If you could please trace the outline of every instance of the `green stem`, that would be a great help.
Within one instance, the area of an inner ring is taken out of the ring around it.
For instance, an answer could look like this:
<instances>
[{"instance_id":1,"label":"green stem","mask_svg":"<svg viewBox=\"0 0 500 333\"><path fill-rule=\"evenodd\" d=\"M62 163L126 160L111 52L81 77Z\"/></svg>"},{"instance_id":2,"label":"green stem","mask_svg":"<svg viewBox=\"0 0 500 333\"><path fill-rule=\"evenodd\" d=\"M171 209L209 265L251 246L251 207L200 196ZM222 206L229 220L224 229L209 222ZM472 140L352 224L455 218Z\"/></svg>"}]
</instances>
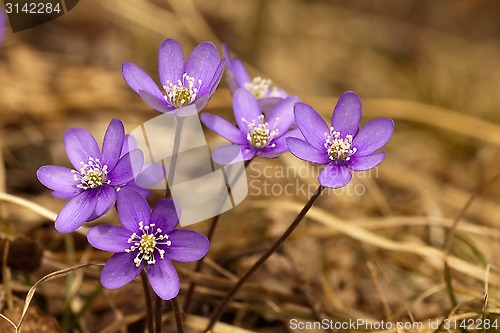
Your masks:
<instances>
[{"instance_id":1,"label":"green stem","mask_svg":"<svg viewBox=\"0 0 500 333\"><path fill-rule=\"evenodd\" d=\"M269 250L265 252L251 268L242 276L228 293L215 310L210 319L209 323L204 332L207 332L212 330L215 324L221 317L229 303L241 288L249 279L266 261L273 253L277 251L284 242L299 224L305 216L321 193L324 188L321 184L316 191L303 208L288 228Z\"/></svg>"}]
</instances>

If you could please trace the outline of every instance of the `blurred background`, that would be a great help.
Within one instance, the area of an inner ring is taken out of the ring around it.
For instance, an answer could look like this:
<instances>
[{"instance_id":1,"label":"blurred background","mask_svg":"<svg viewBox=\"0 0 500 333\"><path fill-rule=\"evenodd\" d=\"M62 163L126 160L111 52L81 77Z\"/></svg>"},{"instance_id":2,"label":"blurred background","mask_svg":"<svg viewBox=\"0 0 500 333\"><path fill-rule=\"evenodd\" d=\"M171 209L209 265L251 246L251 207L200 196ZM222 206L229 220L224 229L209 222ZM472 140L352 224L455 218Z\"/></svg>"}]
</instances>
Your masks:
<instances>
[{"instance_id":1,"label":"blurred background","mask_svg":"<svg viewBox=\"0 0 500 333\"><path fill-rule=\"evenodd\" d=\"M302 99L328 119L340 93L351 89L361 95L365 122L377 117L392 117L396 125L394 136L384 149L388 158L371 174L355 177L347 189L326 192L293 236L235 299L223 319L219 332L305 332L290 327L290 319L309 321L328 319L340 322L353 318L406 322L479 316L499 320L499 274L500 198L498 175L500 160L500 20L500 2L489 0L432 1L428 0L327 1L271 0L129 0L86 0L58 19L22 32L11 33L7 26L0 55L0 190L56 212L65 204L37 181L35 172L42 164L69 165L62 141L65 130L74 127L86 128L100 141L111 118L122 118L128 131L156 116L127 85L121 76L121 62L132 61L157 79L157 48L165 38L176 38L187 56L200 41L213 41L221 51L223 43L246 64L250 75L271 78L273 84ZM212 310L227 289L285 229L309 197L298 188L316 184L313 172L298 176L289 170L311 167L288 154L274 160L257 160L249 169L249 179L285 185L293 182L297 195L251 191L245 202L222 216L203 274L191 274L193 264L177 264L182 281L181 296L192 279L199 283L192 312L186 323L194 333L203 329ZM142 332L144 325L144 308L140 282L112 291L100 288L98 268L86 268L70 276L39 285L24 327L25 332ZM56 233L50 220L31 209L7 202L0 196L1 244L11 240L7 262L2 254L4 284L0 296L0 312L10 318L19 318L26 292L39 278L53 271L87 262L104 262L109 254L94 250L85 241L84 230L69 237ZM231 95L224 79L205 110L232 120ZM448 258L449 274L444 273L444 249L453 229L453 237ZM116 215L111 213L92 223L117 223ZM11 326L0 320L0 332L12 332ZM192 226L196 231L207 232L207 222ZM165 326L174 324L167 304ZM12 307L5 302L10 291L14 293ZM222 140L207 131L207 140ZM262 170L272 170L270 179Z\"/></svg>"}]
</instances>

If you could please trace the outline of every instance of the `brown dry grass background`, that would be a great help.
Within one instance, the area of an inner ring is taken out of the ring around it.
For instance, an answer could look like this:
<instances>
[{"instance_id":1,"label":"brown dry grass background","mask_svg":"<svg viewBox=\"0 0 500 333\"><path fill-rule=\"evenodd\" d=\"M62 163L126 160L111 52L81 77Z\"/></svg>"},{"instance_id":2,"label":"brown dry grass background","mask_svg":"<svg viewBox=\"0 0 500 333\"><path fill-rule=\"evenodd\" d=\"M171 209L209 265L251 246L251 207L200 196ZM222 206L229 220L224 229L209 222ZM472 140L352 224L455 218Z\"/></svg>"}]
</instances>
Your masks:
<instances>
[{"instance_id":1,"label":"brown dry grass background","mask_svg":"<svg viewBox=\"0 0 500 333\"><path fill-rule=\"evenodd\" d=\"M364 177L358 175L345 191L325 192L294 235L238 295L223 318L225 324L216 327L218 332L307 332L290 329L290 319L312 321L327 318L339 322L358 318L376 321L426 322L447 317L500 319L499 286L500 191L495 178L500 160L500 65L500 5L497 1L479 0L440 1L394 0L379 1L219 0L213 1L191 0L86 0L60 19L23 32L6 34L0 57L0 191L16 197L0 194L1 239L10 239L10 259L3 266L3 283L0 293L0 312L17 323L27 290L40 278L54 271L89 262L104 262L109 254L94 250L85 242L84 231L66 237L54 231L51 219L65 202L55 198L36 180L35 169L44 164L68 165L61 138L69 127L83 127L100 139L111 118L120 117L129 130L158 114L148 109L121 78L121 62L131 61L156 74L156 48L166 38L179 39L186 53L203 40L226 44L247 64L251 74L264 76L314 107L327 118L341 92L354 89L364 102L364 121L377 117L392 117L396 124L395 134L385 149L388 157L376 171ZM182 280L181 296L191 279L198 282L194 313L185 319L190 332L202 330L212 309L233 281L247 269L291 221L308 198L297 189L317 183L308 165L288 154L274 160L259 160L249 170L250 181L294 185L298 195L266 195L251 186L249 197L240 206L223 215L208 257L205 273L192 274L193 264L177 264ZM85 267L69 276L39 284L23 328L24 332L57 332L68 326L76 332L141 332L145 313L139 281L115 291L100 289L98 267ZM231 118L230 95L223 82L205 110ZM457 306L451 304L443 272L445 242L455 221L454 239L447 260ZM112 212L94 223L116 223L116 215ZM165 326L173 331L173 315L166 310ZM209 223L199 223L192 228L205 233ZM14 331L7 323L0 321L0 332ZM290 170L303 170L298 178ZM218 139L207 131L208 140Z\"/></svg>"}]
</instances>

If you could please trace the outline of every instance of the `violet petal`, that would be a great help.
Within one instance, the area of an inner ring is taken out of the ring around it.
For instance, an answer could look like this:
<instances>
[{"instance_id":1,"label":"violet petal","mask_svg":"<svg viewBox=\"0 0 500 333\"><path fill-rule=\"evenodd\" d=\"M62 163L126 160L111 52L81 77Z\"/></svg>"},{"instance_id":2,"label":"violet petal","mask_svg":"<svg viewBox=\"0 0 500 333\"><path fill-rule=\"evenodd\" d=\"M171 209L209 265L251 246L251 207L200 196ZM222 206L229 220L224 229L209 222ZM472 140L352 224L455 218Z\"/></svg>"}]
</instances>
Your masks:
<instances>
[{"instance_id":1,"label":"violet petal","mask_svg":"<svg viewBox=\"0 0 500 333\"><path fill-rule=\"evenodd\" d=\"M224 70L225 64L225 60L221 59L214 73L209 85L205 88L206 90L200 92L200 94L205 94L208 92L209 96L213 95L222 78L222 77Z\"/></svg>"},{"instance_id":2,"label":"violet petal","mask_svg":"<svg viewBox=\"0 0 500 333\"><path fill-rule=\"evenodd\" d=\"M377 153L369 155L364 156L352 155L349 160L345 162L348 168L355 171L365 171L371 169L375 167L383 161L385 157L385 153L381 152L382 153Z\"/></svg>"},{"instance_id":3,"label":"violet petal","mask_svg":"<svg viewBox=\"0 0 500 333\"><path fill-rule=\"evenodd\" d=\"M209 87L221 59L218 51L214 44L210 42L203 42L196 46L195 48L189 56L186 62L185 71L188 75L194 78L196 83L199 79L202 81L200 91L204 92Z\"/></svg>"},{"instance_id":4,"label":"violet petal","mask_svg":"<svg viewBox=\"0 0 500 333\"><path fill-rule=\"evenodd\" d=\"M278 129L279 131L278 136L283 135L292 125L295 121L294 112L294 105L301 100L296 96L289 96L278 103L269 114L266 120L269 124L271 130L274 129Z\"/></svg>"},{"instance_id":5,"label":"violet petal","mask_svg":"<svg viewBox=\"0 0 500 333\"><path fill-rule=\"evenodd\" d=\"M171 260L182 262L191 262L199 260L206 255L210 247L210 243L207 237L197 232L191 230L177 229L169 233L169 239L171 242L171 246L161 245L161 248L165 250L165 257Z\"/></svg>"},{"instance_id":6,"label":"violet petal","mask_svg":"<svg viewBox=\"0 0 500 333\"><path fill-rule=\"evenodd\" d=\"M201 120L205 126L215 133L236 144L246 144L248 141L245 134L241 132L233 125L228 121L218 116L209 113L205 113L200 115Z\"/></svg>"},{"instance_id":7,"label":"violet petal","mask_svg":"<svg viewBox=\"0 0 500 333\"><path fill-rule=\"evenodd\" d=\"M101 153L99 149L98 145L94 137L87 131L83 129L77 128L72 128L67 131L64 135L64 142L67 155L71 163L77 171L82 167L81 162L86 164L89 162L89 158L101 159Z\"/></svg>"},{"instance_id":8,"label":"violet petal","mask_svg":"<svg viewBox=\"0 0 500 333\"><path fill-rule=\"evenodd\" d=\"M137 93L142 90L147 92L152 95L158 98L162 98L163 95L156 83L143 69L136 65L125 61L122 65L122 73L125 80L130 87Z\"/></svg>"},{"instance_id":9,"label":"violet petal","mask_svg":"<svg viewBox=\"0 0 500 333\"><path fill-rule=\"evenodd\" d=\"M95 212L96 216L101 216L105 214L112 208L115 203L116 199L116 192L115 188L111 186L105 185L100 188L96 195L97 201Z\"/></svg>"},{"instance_id":10,"label":"violet petal","mask_svg":"<svg viewBox=\"0 0 500 333\"><path fill-rule=\"evenodd\" d=\"M96 194L97 190L86 190L69 200L59 213L55 221L55 228L60 232L65 233L74 231L85 223L95 209L97 203Z\"/></svg>"},{"instance_id":11,"label":"violet petal","mask_svg":"<svg viewBox=\"0 0 500 333\"><path fill-rule=\"evenodd\" d=\"M110 257L102 270L100 279L101 283L105 288L112 289L116 289L124 286L132 281L141 273L144 264L140 264L138 268L134 262L135 254L133 253L116 253Z\"/></svg>"},{"instance_id":12,"label":"violet petal","mask_svg":"<svg viewBox=\"0 0 500 333\"><path fill-rule=\"evenodd\" d=\"M102 164L107 166L109 170L113 169L118 161L122 147L124 142L125 134L124 126L121 120L117 119L113 119L110 123L105 133L102 149Z\"/></svg>"},{"instance_id":13,"label":"violet petal","mask_svg":"<svg viewBox=\"0 0 500 333\"><path fill-rule=\"evenodd\" d=\"M359 97L356 93L352 92L344 92L340 97L335 107L332 115L332 119L331 124L335 131L340 132L341 138L345 138L347 134L354 136L357 132L359 128L361 117L362 110L361 101Z\"/></svg>"},{"instance_id":14,"label":"violet petal","mask_svg":"<svg viewBox=\"0 0 500 333\"><path fill-rule=\"evenodd\" d=\"M141 195L141 196L145 198L149 197L152 193L152 192L148 190L136 185L134 182L134 180L130 181L132 182L127 183L126 188L134 191Z\"/></svg>"},{"instance_id":15,"label":"violet petal","mask_svg":"<svg viewBox=\"0 0 500 333\"><path fill-rule=\"evenodd\" d=\"M150 215L151 214L149 205L146 200L141 195L134 191L123 187L117 194L117 206L118 216L123 227L130 231L135 232L139 230L139 224L141 221L145 225L149 225Z\"/></svg>"},{"instance_id":16,"label":"violet petal","mask_svg":"<svg viewBox=\"0 0 500 333\"><path fill-rule=\"evenodd\" d=\"M74 179L74 175L73 170L65 167L49 165L40 167L37 171L37 177L40 182L45 186L54 191L63 193L69 195L72 197L76 195L82 191L82 189L76 187L77 183Z\"/></svg>"},{"instance_id":17,"label":"violet petal","mask_svg":"<svg viewBox=\"0 0 500 333\"><path fill-rule=\"evenodd\" d=\"M139 94L141 98L148 106L157 111L163 113L169 112L173 110L175 110L175 108L169 105L162 96L155 96L146 91L142 90L139 90Z\"/></svg>"},{"instance_id":18,"label":"violet petal","mask_svg":"<svg viewBox=\"0 0 500 333\"><path fill-rule=\"evenodd\" d=\"M212 157L214 161L221 165L228 165L243 161L250 160L255 156L256 150L248 146L237 145L233 144L223 145L216 148L212 153Z\"/></svg>"},{"instance_id":19,"label":"violet petal","mask_svg":"<svg viewBox=\"0 0 500 333\"><path fill-rule=\"evenodd\" d=\"M234 113L238 127L242 132L247 133L248 131L248 122L252 122L253 120L257 120L262 113L256 99L250 92L243 88L240 88L234 93L232 102Z\"/></svg>"},{"instance_id":20,"label":"violet petal","mask_svg":"<svg viewBox=\"0 0 500 333\"><path fill-rule=\"evenodd\" d=\"M109 172L108 177L110 181L110 185L116 186L124 184L128 182L134 178L134 173L138 173L142 168L144 159L142 150L135 149L121 157L115 167Z\"/></svg>"},{"instance_id":21,"label":"violet petal","mask_svg":"<svg viewBox=\"0 0 500 333\"><path fill-rule=\"evenodd\" d=\"M177 80L181 79L184 72L184 57L182 49L180 45L176 40L172 39L167 39L160 45L158 53L158 69L160 81L163 86L168 86L167 80L168 81L174 84L177 84Z\"/></svg>"},{"instance_id":22,"label":"violet petal","mask_svg":"<svg viewBox=\"0 0 500 333\"><path fill-rule=\"evenodd\" d=\"M232 66L234 78L238 86L244 88L244 84L252 82L245 67L243 63L240 59L233 59L232 62Z\"/></svg>"},{"instance_id":23,"label":"violet petal","mask_svg":"<svg viewBox=\"0 0 500 333\"><path fill-rule=\"evenodd\" d=\"M168 234L175 229L178 224L181 215L180 206L173 200L169 198L166 198L161 200L156 204L152 210L150 219L150 223L154 223L156 228L161 228L162 232Z\"/></svg>"},{"instance_id":24,"label":"violet petal","mask_svg":"<svg viewBox=\"0 0 500 333\"><path fill-rule=\"evenodd\" d=\"M315 148L308 143L300 139L294 138L293 137L286 140L288 147L289 151L295 156L300 159L311 162L319 164L325 164L330 162L328 155L325 150L319 150Z\"/></svg>"},{"instance_id":25,"label":"violet petal","mask_svg":"<svg viewBox=\"0 0 500 333\"><path fill-rule=\"evenodd\" d=\"M178 295L180 288L180 283L178 275L172 263L167 259L161 259L157 258L157 260L155 264L148 265L147 268L148 276L150 284L155 293L163 300L168 300L172 299Z\"/></svg>"},{"instance_id":26,"label":"violet petal","mask_svg":"<svg viewBox=\"0 0 500 333\"><path fill-rule=\"evenodd\" d=\"M257 153L258 157L272 158L276 157L288 151L287 138L296 138L303 139L302 135L299 129L295 129L285 133L285 134L271 141L271 143L274 144L274 147L267 147L259 150Z\"/></svg>"},{"instance_id":27,"label":"violet petal","mask_svg":"<svg viewBox=\"0 0 500 333\"><path fill-rule=\"evenodd\" d=\"M127 242L132 233L128 230L122 227L114 225L100 225L90 229L87 234L87 238L89 242L93 247L103 251L114 252L123 252L131 246L131 244Z\"/></svg>"},{"instance_id":28,"label":"violet petal","mask_svg":"<svg viewBox=\"0 0 500 333\"><path fill-rule=\"evenodd\" d=\"M364 125L356 136L355 136L352 144L357 150L355 154L357 156L362 156L372 154L387 144L393 134L394 128L394 123L392 119L386 118L377 118Z\"/></svg>"},{"instance_id":29,"label":"violet petal","mask_svg":"<svg viewBox=\"0 0 500 333\"><path fill-rule=\"evenodd\" d=\"M329 129L325 121L321 117L313 108L308 105L300 102L294 105L294 113L297 124L305 139L310 145L319 150L323 150L326 140L325 133L329 133Z\"/></svg>"},{"instance_id":30,"label":"violet petal","mask_svg":"<svg viewBox=\"0 0 500 333\"><path fill-rule=\"evenodd\" d=\"M319 182L322 186L330 188L340 188L348 184L352 177L352 175L344 164L339 164L332 162L325 167L320 173L318 179Z\"/></svg>"},{"instance_id":31,"label":"violet petal","mask_svg":"<svg viewBox=\"0 0 500 333\"><path fill-rule=\"evenodd\" d=\"M263 112L267 120L274 107L275 108L282 100L283 102L283 98L279 97L262 97L264 98L260 98L257 100L261 111ZM295 124L296 126L293 108L291 113L294 120L293 119L293 124Z\"/></svg>"},{"instance_id":32,"label":"violet petal","mask_svg":"<svg viewBox=\"0 0 500 333\"><path fill-rule=\"evenodd\" d=\"M74 193L62 192L58 191L54 191L50 194L55 197L61 199L70 199L77 195L77 194L81 192ZM83 191L82 189L81 191Z\"/></svg>"}]
</instances>

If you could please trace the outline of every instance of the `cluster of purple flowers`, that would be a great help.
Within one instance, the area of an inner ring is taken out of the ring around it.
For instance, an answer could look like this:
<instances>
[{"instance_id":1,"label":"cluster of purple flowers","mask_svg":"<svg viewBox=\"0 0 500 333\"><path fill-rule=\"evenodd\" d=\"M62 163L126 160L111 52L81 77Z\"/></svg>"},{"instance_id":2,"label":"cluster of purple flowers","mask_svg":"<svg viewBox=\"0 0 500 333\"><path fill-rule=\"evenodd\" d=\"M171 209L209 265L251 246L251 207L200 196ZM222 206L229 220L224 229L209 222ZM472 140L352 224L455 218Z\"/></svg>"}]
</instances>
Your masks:
<instances>
[{"instance_id":1,"label":"cluster of purple flowers","mask_svg":"<svg viewBox=\"0 0 500 333\"><path fill-rule=\"evenodd\" d=\"M360 171L371 169L381 163L386 154L377 151L385 145L393 135L394 123L390 118L373 119L360 129L361 111L361 99L353 92L343 93L333 111L330 127L312 107L301 102L297 96L290 96L283 90L270 87L270 80L258 77L251 80L241 60L230 57L226 46L222 60L214 44L204 41L194 49L185 62L182 50L178 42L168 38L160 46L158 56L158 68L161 87L141 68L131 63L124 63L122 69L124 79L149 107L163 113L174 113L187 105L194 105L199 111L205 107L220 81L226 65L228 84L233 94L232 102L236 125L216 115L205 113L200 116L204 126L231 142L213 151L213 159L220 164L234 163L234 148L239 148L243 160L249 161L256 157L274 158L288 151L298 158L325 166L317 179L323 187L336 188L346 186L352 177L349 170ZM151 211L146 198L150 192L137 186L133 171L143 169L143 152L128 146L123 123L115 118L107 128L101 150L93 136L83 129L74 128L67 131L64 137L66 152L74 169L57 166L41 166L37 173L39 181L52 190L55 197L69 199L56 218L55 227L59 232L70 232L110 211L116 205L121 225L101 225L88 230L89 243L99 249L115 253L108 261L102 272L101 283L108 288L118 288L134 280L142 270L146 269L152 289L163 299L170 299L178 295L180 283L175 269L170 261L197 261L209 251L209 242L206 237L193 231L176 229L180 216L180 208L172 199L166 198L158 202Z\"/></svg>"}]
</instances>

